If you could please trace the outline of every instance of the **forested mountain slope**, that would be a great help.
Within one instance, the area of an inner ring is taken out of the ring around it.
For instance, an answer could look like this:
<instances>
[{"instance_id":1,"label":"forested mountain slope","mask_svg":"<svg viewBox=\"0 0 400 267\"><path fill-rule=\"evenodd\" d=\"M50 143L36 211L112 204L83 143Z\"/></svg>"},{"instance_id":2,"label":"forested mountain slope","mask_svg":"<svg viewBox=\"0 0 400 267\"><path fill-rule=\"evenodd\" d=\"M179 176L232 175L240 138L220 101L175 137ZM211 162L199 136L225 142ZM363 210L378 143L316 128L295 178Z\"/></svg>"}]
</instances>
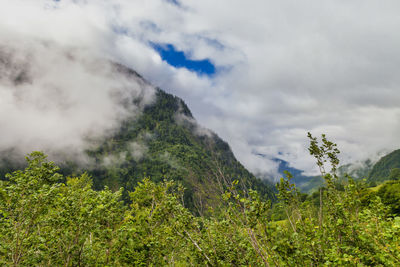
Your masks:
<instances>
[{"instance_id":1,"label":"forested mountain slope","mask_svg":"<svg viewBox=\"0 0 400 267\"><path fill-rule=\"evenodd\" d=\"M95 188L99 190L107 186L114 191L124 187L123 198L128 200L128 192L133 190L139 181L147 177L156 182L164 180L174 180L180 182L185 189L184 200L187 207L196 212L203 213L210 207L215 207L219 205L219 196L234 180L238 180L240 189L255 189L268 198L274 198L274 187L270 183L259 180L238 162L230 149L229 145L212 132L198 125L185 103L179 98L165 92L160 89L156 89L155 100L144 107L140 115L134 114L123 121L120 128L100 142L96 141L96 145L85 151L89 158L89 164L81 166L74 160L68 160L60 163L62 173L66 175L80 174L85 171L92 176ZM115 65L118 71L141 84L151 85L136 72L120 65ZM8 172L21 166L12 167L13 163L8 161L2 164L3 168L0 174ZM3 158L7 158L7 153L3 153ZM135 101L141 102L140 96Z\"/></svg>"},{"instance_id":2,"label":"forested mountain slope","mask_svg":"<svg viewBox=\"0 0 400 267\"><path fill-rule=\"evenodd\" d=\"M200 127L194 120L189 109L182 100L159 89L158 88L155 103L145 108L143 114L137 119L127 120L113 137L104 141L103 145L87 153L96 160L96 167L88 172L94 177L95 187L99 189L106 185L113 189L117 189L122 186L128 191L133 189L139 181L146 177L157 182L164 179L180 181L186 189L185 198L187 205L201 212L205 211L207 205L217 206L218 197L230 183L237 179L242 187L256 189L262 194L272 198L273 194L272 185L256 178L236 160L228 144L213 133Z\"/></svg>"},{"instance_id":3,"label":"forested mountain slope","mask_svg":"<svg viewBox=\"0 0 400 267\"><path fill-rule=\"evenodd\" d=\"M369 182L382 182L386 180L392 180L399 179L400 177L400 149L398 149L381 158L373 167L369 174L368 179Z\"/></svg>"}]
</instances>

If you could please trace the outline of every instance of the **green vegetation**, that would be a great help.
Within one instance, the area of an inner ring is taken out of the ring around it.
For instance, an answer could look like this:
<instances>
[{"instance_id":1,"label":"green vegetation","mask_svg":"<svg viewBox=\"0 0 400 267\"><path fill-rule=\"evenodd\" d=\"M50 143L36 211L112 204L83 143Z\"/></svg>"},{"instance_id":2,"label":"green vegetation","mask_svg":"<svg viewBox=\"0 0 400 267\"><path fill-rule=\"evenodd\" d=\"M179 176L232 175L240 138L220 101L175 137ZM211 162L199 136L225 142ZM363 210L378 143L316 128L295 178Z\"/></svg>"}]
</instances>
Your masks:
<instances>
[{"instance_id":1,"label":"green vegetation","mask_svg":"<svg viewBox=\"0 0 400 267\"><path fill-rule=\"evenodd\" d=\"M389 180L375 187L369 188L368 189L362 200L365 205L368 205L371 201L377 197L379 197L384 205L388 208L388 214L391 216L400 216L400 180Z\"/></svg>"},{"instance_id":2,"label":"green vegetation","mask_svg":"<svg viewBox=\"0 0 400 267\"><path fill-rule=\"evenodd\" d=\"M377 183L382 182L386 180L400 179L400 150L396 150L381 158L374 166L369 174L368 179L369 182L373 182Z\"/></svg>"},{"instance_id":3,"label":"green vegetation","mask_svg":"<svg viewBox=\"0 0 400 267\"><path fill-rule=\"evenodd\" d=\"M370 190L361 182L357 182L350 178L344 183L338 179L337 170L339 149L323 135L321 144L310 134L310 152L316 159L326 185L311 196L299 193L289 174L277 184L279 203L271 210L271 201L262 199L257 191L241 187L238 179L224 185L224 193L218 196L221 204L218 209L209 209L206 216L193 215L186 206L182 182L164 181L154 182L146 178L137 184L132 192L125 192L129 197L130 205L122 201L123 189L113 192L107 188L96 191L92 189L91 179L85 173L77 177L65 177L58 173L59 168L52 162L48 162L42 153L34 152L28 158L28 166L23 170L19 170L7 175L6 179L0 182L0 261L0 265L27 266L129 266L185 266L189 265L224 266L400 266L400 219L395 206L400 190L398 181L385 183L377 190Z\"/></svg>"},{"instance_id":4,"label":"green vegetation","mask_svg":"<svg viewBox=\"0 0 400 267\"><path fill-rule=\"evenodd\" d=\"M128 201L128 191L133 191L138 182L149 176L153 182L160 182L165 179L179 181L186 189L184 196L186 206L200 214L206 213L209 207L217 207L220 203L219 196L226 189L225 184L229 184L235 179L240 181L239 187L258 190L264 198L274 198L274 189L273 185L258 179L245 169L235 158L227 143L223 141L215 134L199 128L184 102L180 99L158 89L155 102L145 108L143 114L138 118L133 118L126 120L119 131L95 149L88 151L88 154L97 164L87 172L93 177L94 187L99 190L106 186L113 190L124 187L123 198ZM73 165L62 166L64 174L80 173Z\"/></svg>"}]
</instances>

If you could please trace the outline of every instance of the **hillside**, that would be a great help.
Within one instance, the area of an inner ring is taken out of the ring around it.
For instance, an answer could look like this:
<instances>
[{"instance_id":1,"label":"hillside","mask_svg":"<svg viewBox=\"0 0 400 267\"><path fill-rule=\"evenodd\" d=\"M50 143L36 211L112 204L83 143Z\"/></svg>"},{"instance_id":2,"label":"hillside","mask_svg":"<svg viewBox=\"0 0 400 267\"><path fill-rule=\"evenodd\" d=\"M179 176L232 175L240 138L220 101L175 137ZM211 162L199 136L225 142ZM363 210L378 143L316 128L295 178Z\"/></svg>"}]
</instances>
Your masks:
<instances>
[{"instance_id":1,"label":"hillside","mask_svg":"<svg viewBox=\"0 0 400 267\"><path fill-rule=\"evenodd\" d=\"M369 174L367 181L370 182L382 182L386 180L396 180L400 178L400 149L394 151L383 157L374 165L370 173Z\"/></svg>"},{"instance_id":2,"label":"hillside","mask_svg":"<svg viewBox=\"0 0 400 267\"><path fill-rule=\"evenodd\" d=\"M218 207L220 196L231 183L237 179L241 189L255 189L267 198L274 198L274 186L270 183L259 180L238 162L230 149L229 145L212 132L198 125L185 103L179 98L167 93L160 89L156 89L156 95L153 103L145 106L140 116L135 115L123 121L122 125L111 135L86 152L89 158L90 165L79 166L76 161L69 160L60 163L63 175L70 175L79 174L85 171L92 176L95 189L100 190L107 186L114 191L124 187L123 198L127 200L129 191L133 191L138 182L147 177L156 182L166 179L180 182L186 190L184 195L185 205L194 211L201 213L207 212L208 207ZM150 85L136 72L120 65L115 65L119 72L140 83ZM13 166L13 162L4 162L3 169L0 173L4 178L4 174L20 166ZM142 99L136 99L139 103Z\"/></svg>"},{"instance_id":3,"label":"hillside","mask_svg":"<svg viewBox=\"0 0 400 267\"><path fill-rule=\"evenodd\" d=\"M257 179L236 160L228 144L212 133L199 127L194 120L188 108L182 100L158 89L156 103L145 108L143 114L139 119L128 120L124 123L119 132L96 149L87 153L96 160L97 166L89 172L94 178L95 187L99 189L106 185L115 190L121 186L130 191L136 186L137 182L147 177L157 182L167 179L171 179L181 182L187 190L185 196L186 201L189 206L204 212L207 205L216 206L219 199L218 195L222 193L226 185L230 184L234 179L238 179L243 187L256 189L271 198L273 197L272 185L263 182Z\"/></svg>"}]
</instances>

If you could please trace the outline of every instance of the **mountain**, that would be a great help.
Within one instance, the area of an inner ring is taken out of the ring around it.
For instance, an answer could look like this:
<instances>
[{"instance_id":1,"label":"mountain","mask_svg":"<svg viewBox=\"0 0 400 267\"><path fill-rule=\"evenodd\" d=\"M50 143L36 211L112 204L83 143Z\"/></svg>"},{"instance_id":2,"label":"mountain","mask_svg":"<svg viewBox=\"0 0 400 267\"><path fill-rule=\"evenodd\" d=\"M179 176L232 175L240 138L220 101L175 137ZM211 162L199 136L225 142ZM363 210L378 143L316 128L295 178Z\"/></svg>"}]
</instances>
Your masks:
<instances>
[{"instance_id":1,"label":"mountain","mask_svg":"<svg viewBox=\"0 0 400 267\"><path fill-rule=\"evenodd\" d=\"M286 161L281 159L275 158L274 161L279 163L278 164L278 170L279 174L283 177L286 177L284 173L284 171L288 171L289 172L293 175L292 182L294 182L296 186L301 192L305 193L309 193L313 191L323 185L323 181L321 177L319 176L307 176L303 175L303 171L292 167L290 166L289 162Z\"/></svg>"},{"instance_id":2,"label":"mountain","mask_svg":"<svg viewBox=\"0 0 400 267\"><path fill-rule=\"evenodd\" d=\"M156 99L154 103L145 107L143 113L140 117L126 120L116 134L106 140L96 149L87 152L95 161L97 166L88 172L94 177L95 187L99 189L106 185L113 189L123 187L128 191L133 189L139 181L146 177L150 178L154 181L160 181L164 179L172 179L181 182L186 189L185 200L188 206L200 212L205 212L208 206L214 207L218 205L219 196L232 181L238 179L240 187L256 189L263 195L269 198L273 198L274 186L268 182L259 180L237 161L228 144L221 139L217 135L197 124L189 109L182 99L167 93L158 88L156 94ZM143 78L135 72L121 67L123 71L145 82Z\"/></svg>"},{"instance_id":3,"label":"mountain","mask_svg":"<svg viewBox=\"0 0 400 267\"><path fill-rule=\"evenodd\" d=\"M396 180L400 179L400 149L398 149L388 154L380 159L373 167L369 174L367 181L370 182L382 182L386 180Z\"/></svg>"},{"instance_id":4,"label":"mountain","mask_svg":"<svg viewBox=\"0 0 400 267\"><path fill-rule=\"evenodd\" d=\"M127 200L129 191L133 191L138 182L147 177L156 182L172 179L181 183L186 189L184 196L185 205L192 210L201 214L207 211L209 207L218 207L221 193L237 179L239 189L255 189L266 198L274 199L274 187L271 183L258 179L245 168L235 157L228 144L211 131L204 128L196 122L186 104L179 98L156 88L156 94L154 102L145 106L140 116L134 115L124 120L118 130L95 146L86 151L90 164L81 168L73 159L61 163L61 172L66 175L78 174L87 171L92 177L95 188L100 190L106 186L114 190L124 187L123 198ZM120 65L116 65L118 71L143 84L150 85L137 72ZM3 170L0 174L10 171L10 167ZM13 166L9 161L5 166Z\"/></svg>"},{"instance_id":5,"label":"mountain","mask_svg":"<svg viewBox=\"0 0 400 267\"><path fill-rule=\"evenodd\" d=\"M355 162L356 163L351 163L344 165L340 166L338 169L338 173L339 177L343 177L346 173L347 174L356 180L368 178L369 174L371 171L374 165L373 161L371 159L367 159L367 160Z\"/></svg>"},{"instance_id":6,"label":"mountain","mask_svg":"<svg viewBox=\"0 0 400 267\"><path fill-rule=\"evenodd\" d=\"M292 180L296 185L299 190L304 193L310 193L314 191L320 187L324 185L324 181L321 176L309 176L303 175L303 171L289 166L289 162L285 161L281 159L275 159L273 160L279 163L278 168L278 172L285 178L284 171L289 171L293 176ZM360 179L367 178L374 165L370 159L354 163L350 163L339 167L337 172L339 177L344 178L346 174L350 175L353 179Z\"/></svg>"}]
</instances>

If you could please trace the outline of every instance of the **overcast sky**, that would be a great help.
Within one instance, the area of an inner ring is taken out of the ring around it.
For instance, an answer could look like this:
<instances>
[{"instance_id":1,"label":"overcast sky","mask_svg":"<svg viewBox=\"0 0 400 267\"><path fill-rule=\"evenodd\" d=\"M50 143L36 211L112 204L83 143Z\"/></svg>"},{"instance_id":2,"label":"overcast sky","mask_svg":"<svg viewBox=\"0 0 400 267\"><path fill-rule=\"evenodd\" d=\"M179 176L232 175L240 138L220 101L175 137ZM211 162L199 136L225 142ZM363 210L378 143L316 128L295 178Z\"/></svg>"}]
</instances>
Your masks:
<instances>
[{"instance_id":1,"label":"overcast sky","mask_svg":"<svg viewBox=\"0 0 400 267\"><path fill-rule=\"evenodd\" d=\"M313 160L308 154L306 133L310 131L316 135L323 133L339 144L343 162L352 162L399 148L400 130L400 4L399 0L375 1L364 0L352 1L338 0L332 1L310 0L303 1L235 0L97 0L54 1L47 0L0 0L0 46L17 39L35 42L49 42L68 49L85 49L94 55L122 63L134 69L155 85L184 99L200 124L212 130L229 143L238 159L253 172L276 172L276 164L269 159L276 157L289 161L292 166L311 173L315 170ZM184 54L188 62L206 62L212 64L215 72L205 73L185 65L175 66L161 57L155 46L167 47L167 43ZM0 119L3 124L11 118L4 107ZM98 95L89 87L83 96ZM82 110L82 117L91 111ZM12 106L16 99L7 101ZM256 154L266 154L266 159ZM60 90L69 90L67 85Z\"/></svg>"}]
</instances>

